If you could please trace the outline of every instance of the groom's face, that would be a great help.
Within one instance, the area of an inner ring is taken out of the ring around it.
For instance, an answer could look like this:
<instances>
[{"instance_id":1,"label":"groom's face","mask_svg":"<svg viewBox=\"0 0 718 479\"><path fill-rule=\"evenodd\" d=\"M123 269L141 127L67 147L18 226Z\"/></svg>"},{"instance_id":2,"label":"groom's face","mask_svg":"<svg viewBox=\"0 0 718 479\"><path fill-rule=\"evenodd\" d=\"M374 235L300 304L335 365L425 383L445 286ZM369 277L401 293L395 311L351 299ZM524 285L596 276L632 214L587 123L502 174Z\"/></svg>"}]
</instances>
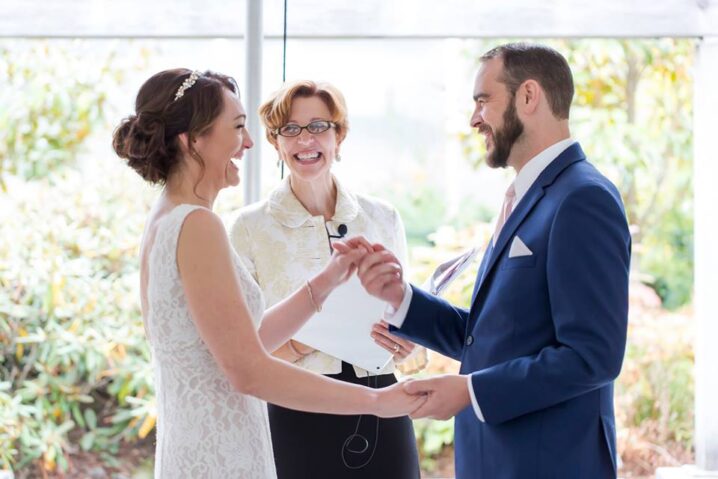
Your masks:
<instances>
[{"instance_id":1,"label":"groom's face","mask_svg":"<svg viewBox=\"0 0 718 479\"><path fill-rule=\"evenodd\" d=\"M471 119L471 126L477 128L478 132L484 136L487 153L487 164L493 168L504 168L508 165L511 152L514 145L524 132L524 126L517 114L515 103L515 95L510 92L504 83L500 80L503 67L502 59L494 58L483 63L477 74L474 90L475 109Z\"/></svg>"}]
</instances>

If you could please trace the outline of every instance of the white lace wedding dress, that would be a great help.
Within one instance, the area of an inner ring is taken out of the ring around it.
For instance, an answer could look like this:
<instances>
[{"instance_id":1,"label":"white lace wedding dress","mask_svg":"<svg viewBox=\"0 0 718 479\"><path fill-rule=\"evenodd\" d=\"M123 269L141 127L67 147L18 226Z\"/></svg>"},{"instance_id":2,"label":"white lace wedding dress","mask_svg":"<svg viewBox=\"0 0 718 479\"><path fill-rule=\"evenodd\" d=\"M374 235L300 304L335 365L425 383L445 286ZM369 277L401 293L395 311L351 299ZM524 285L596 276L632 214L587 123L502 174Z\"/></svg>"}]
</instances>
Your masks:
<instances>
[{"instance_id":1,"label":"white lace wedding dress","mask_svg":"<svg viewBox=\"0 0 718 479\"><path fill-rule=\"evenodd\" d=\"M155 465L155 478L166 479L192 478L215 479L235 478L262 479L276 477L267 413L266 403L254 397L241 394L235 390L219 368L197 331L188 309L176 262L176 252L178 236L186 216L200 206L179 205L159 221L149 260L148 306L147 327L152 351L158 413ZM233 259L252 319L256 326L263 315L264 303L260 289L242 265L238 256L232 251Z\"/></svg>"}]
</instances>

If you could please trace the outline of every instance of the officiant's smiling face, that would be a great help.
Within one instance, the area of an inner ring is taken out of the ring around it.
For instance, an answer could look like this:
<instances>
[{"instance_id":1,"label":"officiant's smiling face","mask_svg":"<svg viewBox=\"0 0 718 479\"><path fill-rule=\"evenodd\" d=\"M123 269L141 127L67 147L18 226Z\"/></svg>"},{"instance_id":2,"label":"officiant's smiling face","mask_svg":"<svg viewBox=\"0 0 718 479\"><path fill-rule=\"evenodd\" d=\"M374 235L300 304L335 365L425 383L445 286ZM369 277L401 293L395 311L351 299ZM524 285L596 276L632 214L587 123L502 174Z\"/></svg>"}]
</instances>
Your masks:
<instances>
[{"instance_id":1,"label":"officiant's smiling face","mask_svg":"<svg viewBox=\"0 0 718 479\"><path fill-rule=\"evenodd\" d=\"M311 181L316 178L329 176L331 167L338 153L340 144L335 130L333 125L326 130L318 133L311 133L305 128L296 136L289 137L278 135L277 140L277 148L280 156L295 178L299 178L305 181ZM332 116L328 106L319 96L311 96L307 97L296 97L292 102L287 125L306 126L313 122L331 122Z\"/></svg>"},{"instance_id":2,"label":"officiant's smiling face","mask_svg":"<svg viewBox=\"0 0 718 479\"><path fill-rule=\"evenodd\" d=\"M508 164L511 151L514 145L521 137L524 130L524 126L517 114L515 102L516 100L515 93L511 93L505 83L500 80L503 72L503 62L499 56L483 62L477 73L473 95L475 106L470 122L472 127L477 128L478 132L484 136L487 153L487 164L493 168L505 168Z\"/></svg>"},{"instance_id":3,"label":"officiant's smiling face","mask_svg":"<svg viewBox=\"0 0 718 479\"><path fill-rule=\"evenodd\" d=\"M329 83L300 80L288 84L272 94L259 109L260 118L267 131L267 139L277 150L280 160L286 164L291 173L291 179L309 183L317 181L329 183L333 161L338 160L340 147L348 131L347 109L344 97L338 89Z\"/></svg>"}]
</instances>

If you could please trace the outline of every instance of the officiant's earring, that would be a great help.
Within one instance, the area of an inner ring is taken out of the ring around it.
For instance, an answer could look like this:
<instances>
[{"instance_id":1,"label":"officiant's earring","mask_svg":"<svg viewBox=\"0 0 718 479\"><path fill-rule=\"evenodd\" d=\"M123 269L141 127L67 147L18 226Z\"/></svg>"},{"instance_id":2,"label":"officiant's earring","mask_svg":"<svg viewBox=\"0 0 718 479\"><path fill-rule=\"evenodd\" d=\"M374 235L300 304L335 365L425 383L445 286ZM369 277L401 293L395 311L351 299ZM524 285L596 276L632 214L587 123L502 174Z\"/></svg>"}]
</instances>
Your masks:
<instances>
[{"instance_id":1,"label":"officiant's earring","mask_svg":"<svg viewBox=\"0 0 718 479\"><path fill-rule=\"evenodd\" d=\"M342 158L341 159L341 154L337 153L335 157L335 161L338 162L340 162Z\"/></svg>"}]
</instances>

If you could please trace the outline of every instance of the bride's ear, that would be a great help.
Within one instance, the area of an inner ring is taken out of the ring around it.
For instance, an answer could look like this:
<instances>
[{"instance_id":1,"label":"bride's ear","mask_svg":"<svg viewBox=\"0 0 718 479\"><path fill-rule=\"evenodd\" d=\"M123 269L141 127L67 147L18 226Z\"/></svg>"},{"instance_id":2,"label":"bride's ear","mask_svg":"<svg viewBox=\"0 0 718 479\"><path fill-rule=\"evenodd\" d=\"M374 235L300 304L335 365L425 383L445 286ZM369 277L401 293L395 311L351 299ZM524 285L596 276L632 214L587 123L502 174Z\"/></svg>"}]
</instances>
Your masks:
<instances>
[{"instance_id":1,"label":"bride's ear","mask_svg":"<svg viewBox=\"0 0 718 479\"><path fill-rule=\"evenodd\" d=\"M180 144L181 150L186 153L189 151L189 142L188 135L185 131L185 133L180 133L178 136L178 140Z\"/></svg>"}]
</instances>

